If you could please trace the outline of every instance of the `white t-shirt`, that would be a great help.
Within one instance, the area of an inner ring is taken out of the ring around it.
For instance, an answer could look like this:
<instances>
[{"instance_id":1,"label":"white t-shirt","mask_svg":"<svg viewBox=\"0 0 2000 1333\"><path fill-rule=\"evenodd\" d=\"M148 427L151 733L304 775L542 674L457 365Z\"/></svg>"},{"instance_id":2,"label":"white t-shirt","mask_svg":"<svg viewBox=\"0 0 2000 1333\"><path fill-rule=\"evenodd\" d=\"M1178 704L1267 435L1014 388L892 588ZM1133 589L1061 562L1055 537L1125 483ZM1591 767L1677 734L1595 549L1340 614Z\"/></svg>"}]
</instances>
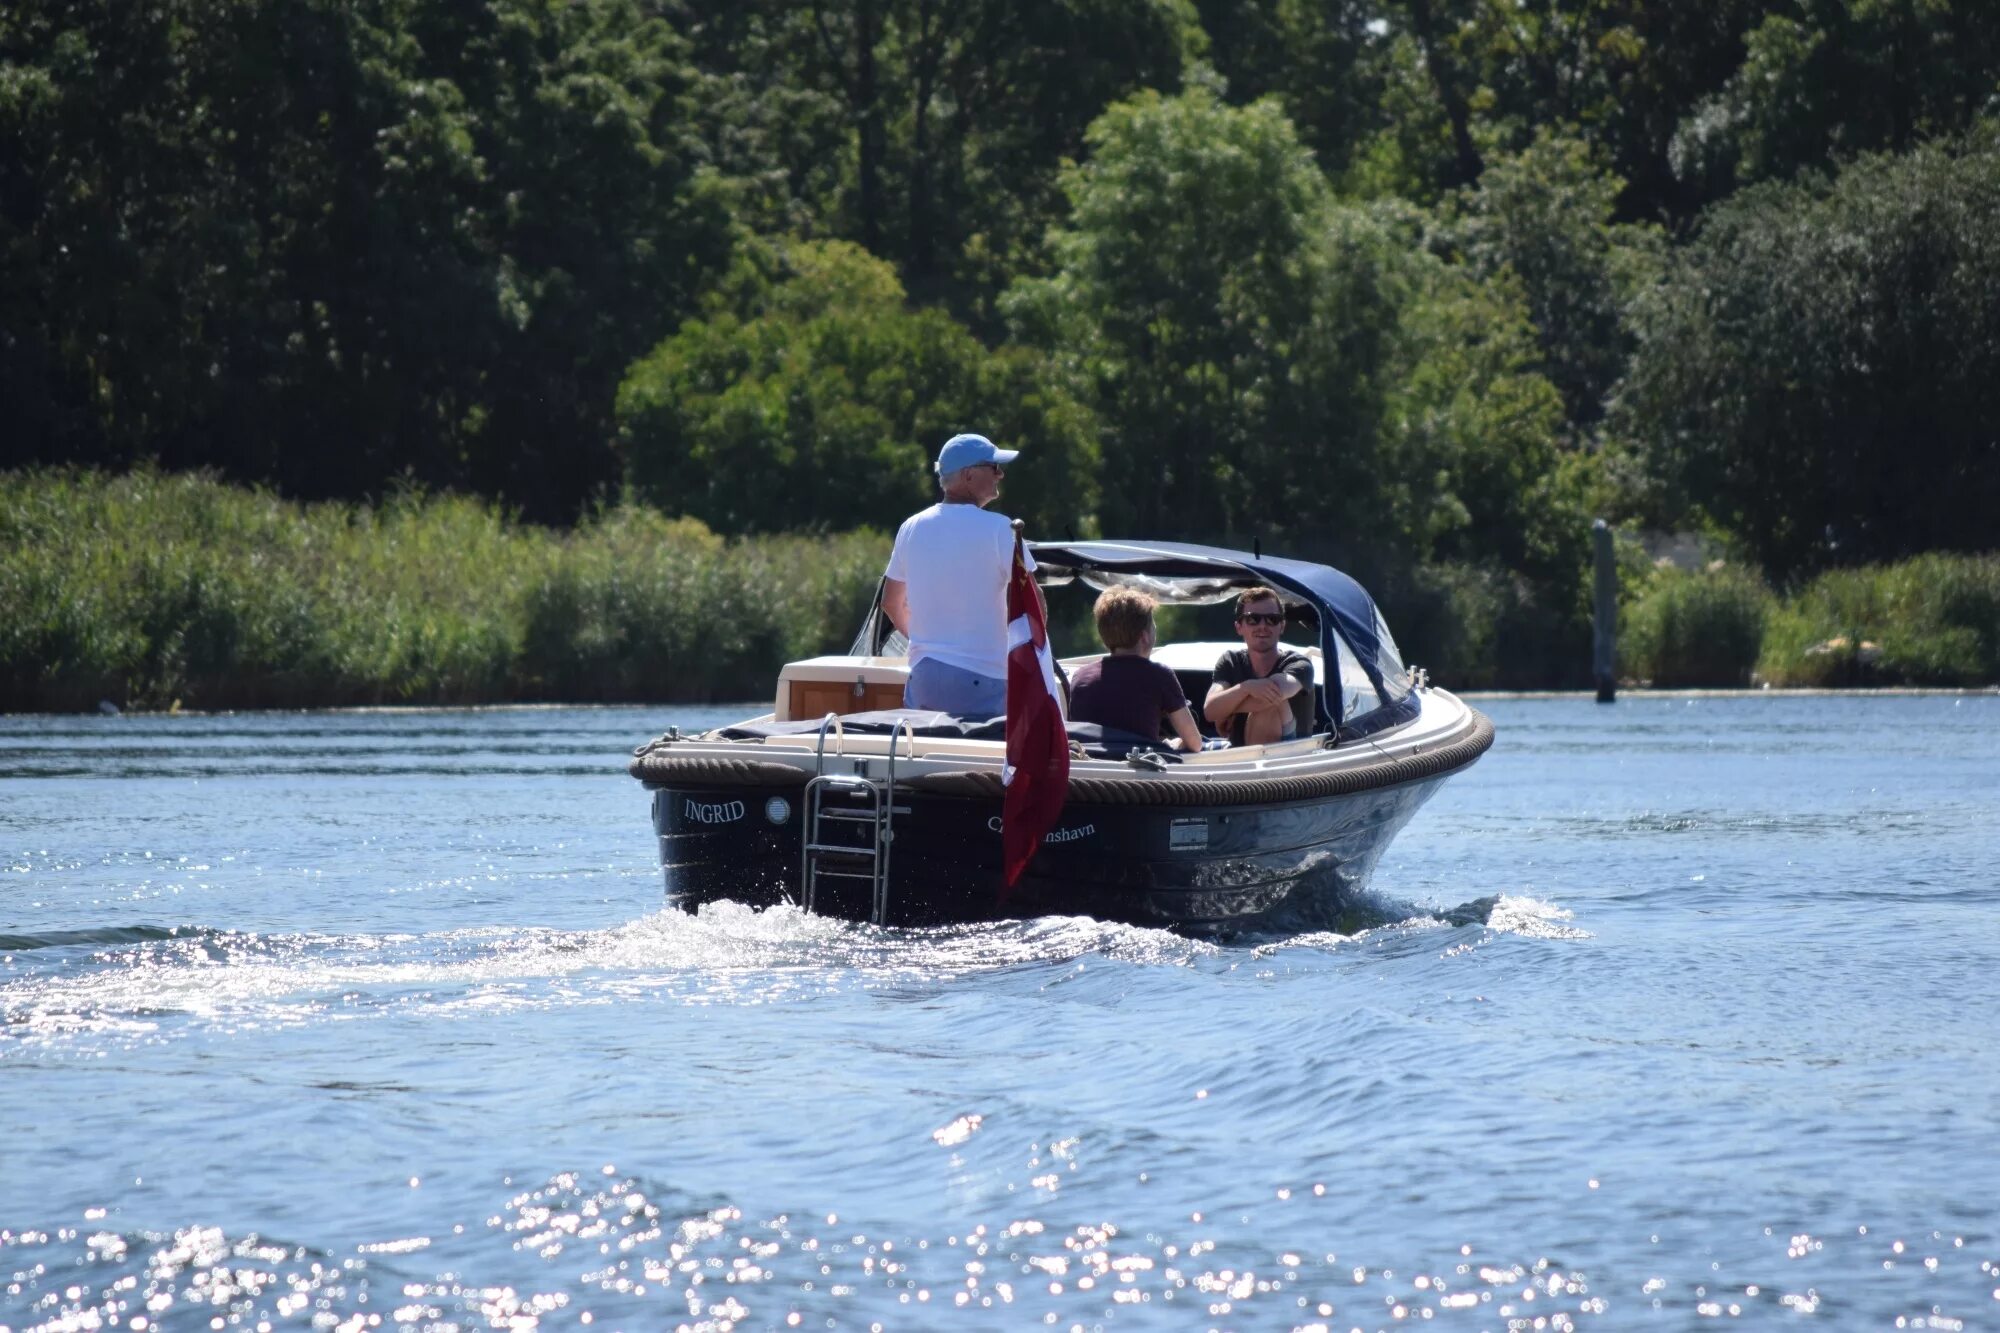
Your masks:
<instances>
[{"instance_id":1,"label":"white t-shirt","mask_svg":"<svg viewBox=\"0 0 2000 1333\"><path fill-rule=\"evenodd\" d=\"M926 657L994 679L1005 678L1007 646L1007 587L1011 577L1014 534L1010 519L968 503L938 503L908 518L899 529L885 575L906 585L910 630L909 662L912 666ZM1027 569L1035 569L1033 557L1024 553Z\"/></svg>"}]
</instances>

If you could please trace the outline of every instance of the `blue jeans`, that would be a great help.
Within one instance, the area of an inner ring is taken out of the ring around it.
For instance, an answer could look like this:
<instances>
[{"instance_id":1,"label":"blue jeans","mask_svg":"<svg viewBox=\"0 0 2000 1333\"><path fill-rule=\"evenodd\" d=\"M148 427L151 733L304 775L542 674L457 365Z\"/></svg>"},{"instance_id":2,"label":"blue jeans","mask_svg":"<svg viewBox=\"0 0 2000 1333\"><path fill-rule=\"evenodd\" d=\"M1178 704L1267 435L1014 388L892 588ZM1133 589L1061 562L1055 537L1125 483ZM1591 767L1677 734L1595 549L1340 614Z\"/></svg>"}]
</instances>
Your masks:
<instances>
[{"instance_id":1,"label":"blue jeans","mask_svg":"<svg viewBox=\"0 0 2000 1333\"><path fill-rule=\"evenodd\" d=\"M927 657L918 661L911 671L904 694L904 704L909 708L943 712L962 717L988 718L1004 714L1006 703L1006 683L1004 679L982 675Z\"/></svg>"}]
</instances>

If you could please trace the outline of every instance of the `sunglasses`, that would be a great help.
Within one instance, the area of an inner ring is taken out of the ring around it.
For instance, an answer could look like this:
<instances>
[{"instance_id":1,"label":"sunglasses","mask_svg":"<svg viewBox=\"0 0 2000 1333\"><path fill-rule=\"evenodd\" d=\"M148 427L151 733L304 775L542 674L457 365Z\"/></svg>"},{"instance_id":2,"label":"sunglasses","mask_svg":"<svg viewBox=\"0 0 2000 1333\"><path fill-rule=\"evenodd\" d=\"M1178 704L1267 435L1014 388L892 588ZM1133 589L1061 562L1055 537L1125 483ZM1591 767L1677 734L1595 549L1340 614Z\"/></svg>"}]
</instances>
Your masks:
<instances>
[{"instance_id":1,"label":"sunglasses","mask_svg":"<svg viewBox=\"0 0 2000 1333\"><path fill-rule=\"evenodd\" d=\"M996 463L988 462L972 465L974 468L991 468L996 477L1003 477L1005 471L1004 466Z\"/></svg>"},{"instance_id":2,"label":"sunglasses","mask_svg":"<svg viewBox=\"0 0 2000 1333\"><path fill-rule=\"evenodd\" d=\"M1286 618L1283 613L1262 613L1252 612L1243 614L1237 617L1237 622L1242 624L1278 626L1283 624Z\"/></svg>"}]
</instances>

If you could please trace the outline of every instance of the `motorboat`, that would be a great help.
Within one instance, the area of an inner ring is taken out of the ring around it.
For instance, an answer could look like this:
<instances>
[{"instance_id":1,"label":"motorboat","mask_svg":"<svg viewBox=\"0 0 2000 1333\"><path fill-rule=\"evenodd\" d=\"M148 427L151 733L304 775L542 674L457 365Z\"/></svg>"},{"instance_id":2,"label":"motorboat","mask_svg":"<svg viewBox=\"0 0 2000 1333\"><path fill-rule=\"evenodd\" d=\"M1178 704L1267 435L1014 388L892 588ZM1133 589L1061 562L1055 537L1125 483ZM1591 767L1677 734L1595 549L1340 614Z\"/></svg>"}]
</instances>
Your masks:
<instances>
[{"instance_id":1,"label":"motorboat","mask_svg":"<svg viewBox=\"0 0 2000 1333\"><path fill-rule=\"evenodd\" d=\"M1166 605L1221 603L1259 584L1274 590L1287 613L1287 633L1314 665L1314 733L1272 744L1179 753L1150 738L1070 721L1071 776L1061 817L1012 887L1001 873L1005 718L969 719L902 708L907 646L875 602L848 654L798 660L782 668L771 712L694 735L672 730L636 749L629 770L649 790L668 902L689 912L723 899L761 907L790 903L815 913L890 926L927 926L1062 914L1200 932L1299 927L1335 918L1365 884L1390 841L1447 779L1471 766L1494 742L1487 717L1405 664L1373 600L1354 579L1324 565L1206 546L1148 541L1091 540L1028 543L1042 588L1135 586ZM1179 675L1198 720L1216 659L1236 642L1163 643L1152 655ZM1062 659L1066 673L1091 660L1089 655Z\"/></svg>"}]
</instances>

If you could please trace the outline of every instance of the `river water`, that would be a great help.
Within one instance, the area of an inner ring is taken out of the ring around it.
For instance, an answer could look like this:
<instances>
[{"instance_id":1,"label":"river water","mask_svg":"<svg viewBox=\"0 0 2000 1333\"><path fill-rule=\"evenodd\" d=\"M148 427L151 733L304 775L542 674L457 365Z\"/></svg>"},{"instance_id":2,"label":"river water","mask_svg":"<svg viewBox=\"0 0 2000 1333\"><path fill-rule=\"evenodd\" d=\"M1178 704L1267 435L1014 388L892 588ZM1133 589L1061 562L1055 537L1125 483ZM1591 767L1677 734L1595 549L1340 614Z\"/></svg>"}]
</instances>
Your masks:
<instances>
[{"instance_id":1,"label":"river water","mask_svg":"<svg viewBox=\"0 0 2000 1333\"><path fill-rule=\"evenodd\" d=\"M912 934L724 906L694 918L663 910L644 793L622 769L638 740L743 711L693 708L0 720L0 1329L537 1328L1685 1328L1709 1318L1749 1326L2000 1328L2000 1072L1994 1004L2000 971L2000 697L1690 698L1628 696L1610 708L1575 699L1488 699L1499 743L1425 809L1390 850L1347 932L1217 943L1069 918Z\"/></svg>"}]
</instances>

